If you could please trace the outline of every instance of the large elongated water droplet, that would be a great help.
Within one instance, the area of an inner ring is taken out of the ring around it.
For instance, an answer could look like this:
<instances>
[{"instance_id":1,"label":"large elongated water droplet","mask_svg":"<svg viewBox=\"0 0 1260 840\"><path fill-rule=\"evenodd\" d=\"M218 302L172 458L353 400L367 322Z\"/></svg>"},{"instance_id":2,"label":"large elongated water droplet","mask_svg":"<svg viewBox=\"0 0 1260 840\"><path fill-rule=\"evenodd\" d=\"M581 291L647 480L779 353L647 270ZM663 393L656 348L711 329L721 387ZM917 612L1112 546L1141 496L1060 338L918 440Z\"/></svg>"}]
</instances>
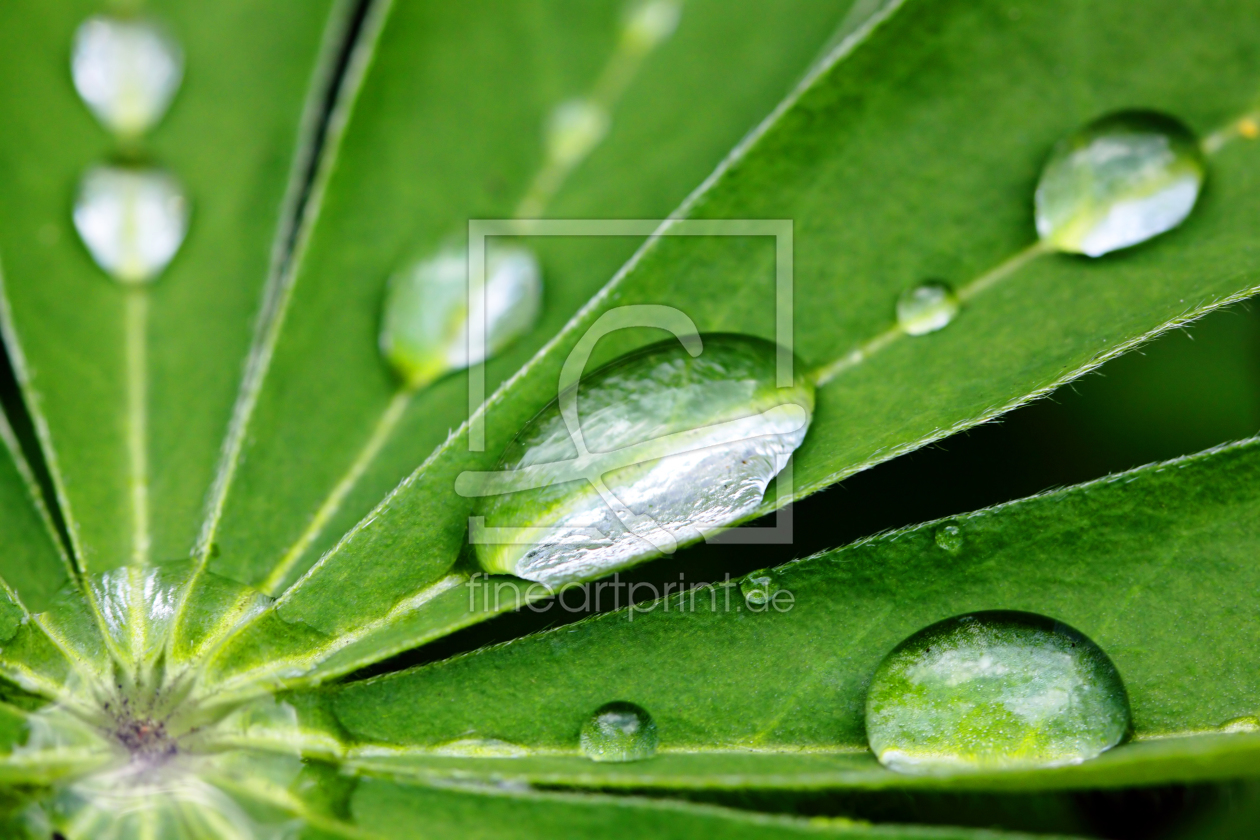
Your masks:
<instances>
[{"instance_id":1,"label":"large elongated water droplet","mask_svg":"<svg viewBox=\"0 0 1260 840\"><path fill-rule=\"evenodd\" d=\"M576 392L568 391L532 419L505 450L496 474L462 474L455 487L461 494L482 496L474 510L491 529L517 529L473 535L479 562L487 571L511 573L552 586L597 577L689 542L755 512L768 484L803 440L814 408L813 385L800 374L789 388L776 388L776 344L760 339L729 334L703 337L703 352L694 358L673 339L625 356L583 378ZM580 453L561 407L576 399L573 421L586 452Z\"/></svg>"},{"instance_id":2,"label":"large elongated water droplet","mask_svg":"<svg viewBox=\"0 0 1260 840\"><path fill-rule=\"evenodd\" d=\"M531 251L516 246L488 249L481 300L485 315L485 346L469 349L469 294L466 251L450 247L392 277L385 302L379 346L386 359L409 387L420 387L450 371L466 368L498 353L534 326L541 308L542 284L540 266Z\"/></svg>"},{"instance_id":3,"label":"large elongated water droplet","mask_svg":"<svg viewBox=\"0 0 1260 840\"><path fill-rule=\"evenodd\" d=\"M656 750L658 739L656 724L646 710L634 704L625 702L614 702L602 706L583 725L580 735L581 749L588 758L601 762L627 762L650 758Z\"/></svg>"},{"instance_id":4,"label":"large elongated water droplet","mask_svg":"<svg viewBox=\"0 0 1260 840\"><path fill-rule=\"evenodd\" d=\"M1207 169L1197 138L1185 125L1171 117L1150 111L1126 111L1103 117L1057 143L1042 173L1035 195L1036 227L1041 240L1057 250L1095 257L1142 242L1179 225L1195 206Z\"/></svg>"},{"instance_id":5,"label":"large elongated water droplet","mask_svg":"<svg viewBox=\"0 0 1260 840\"><path fill-rule=\"evenodd\" d=\"M879 665L869 688L866 707L866 728L870 746L882 763L898 771L918 773L1041 767L1078 763L1096 756L1120 742L1130 726L1130 712L1126 692L1115 666L1097 645L1077 631L1051 619L1027 613L996 611L959 616L934 624L898 645Z\"/></svg>"},{"instance_id":6,"label":"large elongated water droplet","mask_svg":"<svg viewBox=\"0 0 1260 840\"><path fill-rule=\"evenodd\" d=\"M183 67L182 53L178 44L162 27L147 19L123 19L94 15L83 23L76 33L72 56L72 74L76 90L99 120L114 133L126 136L142 133L157 123L165 113L181 82Z\"/></svg>"},{"instance_id":7,"label":"large elongated water droplet","mask_svg":"<svg viewBox=\"0 0 1260 840\"><path fill-rule=\"evenodd\" d=\"M96 264L122 283L139 283L151 280L167 266L182 244L188 228L189 205L182 187L170 174L157 169L98 166L89 170L82 179L73 212L74 225Z\"/></svg>"},{"instance_id":8,"label":"large elongated water droplet","mask_svg":"<svg viewBox=\"0 0 1260 840\"><path fill-rule=\"evenodd\" d=\"M899 296L896 306L897 321L902 331L911 336L921 336L941 329L949 324L958 313L960 304L957 297L951 287L944 283L936 281L930 281L906 290Z\"/></svg>"}]
</instances>

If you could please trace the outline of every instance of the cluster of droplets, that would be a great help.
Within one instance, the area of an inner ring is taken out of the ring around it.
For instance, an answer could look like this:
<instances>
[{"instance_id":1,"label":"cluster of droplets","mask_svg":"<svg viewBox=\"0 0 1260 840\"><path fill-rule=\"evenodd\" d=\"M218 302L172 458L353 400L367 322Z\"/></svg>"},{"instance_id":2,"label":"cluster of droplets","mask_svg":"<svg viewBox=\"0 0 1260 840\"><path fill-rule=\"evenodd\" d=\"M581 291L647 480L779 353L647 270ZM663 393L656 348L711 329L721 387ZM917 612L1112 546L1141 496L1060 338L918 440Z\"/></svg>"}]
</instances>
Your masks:
<instances>
[{"instance_id":1,"label":"cluster of droplets","mask_svg":"<svg viewBox=\"0 0 1260 840\"><path fill-rule=\"evenodd\" d=\"M172 261L188 230L189 204L184 188L172 174L147 161L139 150L139 140L163 118L183 78L183 55L180 46L162 25L148 18L95 15L80 25L74 40L71 65L74 87L93 114L120 144L116 160L91 166L83 175L75 200L72 221L94 262L121 284L139 284L152 281Z\"/></svg>"},{"instance_id":2,"label":"cluster of droplets","mask_svg":"<svg viewBox=\"0 0 1260 840\"><path fill-rule=\"evenodd\" d=\"M486 237L480 266L468 264L468 243L447 244L403 267L390 278L384 301L379 342L381 353L406 390L418 390L446 373L476 365L499 353L534 328L540 314L543 284L540 263L532 251L520 243L499 245L499 237ZM612 107L643 58L673 34L681 15L681 0L645 0L627 9L615 51L589 95L567 99L556 105L545 119L542 133L544 161L515 214L517 220L538 218L570 172L602 142L611 127ZM484 330L474 330L472 319L482 314Z\"/></svg>"},{"instance_id":3,"label":"cluster of droplets","mask_svg":"<svg viewBox=\"0 0 1260 840\"><path fill-rule=\"evenodd\" d=\"M1203 145L1187 126L1173 117L1150 111L1128 110L1104 116L1057 142L1043 168L1034 195L1034 216L1039 250L1097 257L1147 241L1180 225L1195 207L1207 173ZM960 311L959 295L946 283L933 279L903 291L896 304L897 328L909 336L922 336L946 327ZM1254 123L1244 120L1238 131L1245 137Z\"/></svg>"}]
</instances>

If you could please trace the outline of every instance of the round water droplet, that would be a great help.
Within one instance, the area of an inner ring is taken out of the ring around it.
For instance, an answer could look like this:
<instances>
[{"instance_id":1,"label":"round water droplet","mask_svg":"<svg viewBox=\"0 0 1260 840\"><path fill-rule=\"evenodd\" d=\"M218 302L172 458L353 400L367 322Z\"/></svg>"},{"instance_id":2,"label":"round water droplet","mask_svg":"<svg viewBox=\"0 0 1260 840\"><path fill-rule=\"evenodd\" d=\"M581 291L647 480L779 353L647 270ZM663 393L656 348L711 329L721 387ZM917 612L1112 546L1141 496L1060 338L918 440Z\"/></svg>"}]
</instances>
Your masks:
<instances>
[{"instance_id":1,"label":"round water droplet","mask_svg":"<svg viewBox=\"0 0 1260 840\"><path fill-rule=\"evenodd\" d=\"M742 581L740 587L746 602L753 611L759 611L769 604L780 587L769 576L761 575L747 578Z\"/></svg>"},{"instance_id":2,"label":"round water droplet","mask_svg":"<svg viewBox=\"0 0 1260 840\"><path fill-rule=\"evenodd\" d=\"M898 299L896 307L897 322L902 331L911 336L919 336L940 330L951 322L958 313L960 306L959 300L950 286L942 282L930 281L903 291Z\"/></svg>"},{"instance_id":3,"label":"round water droplet","mask_svg":"<svg viewBox=\"0 0 1260 840\"><path fill-rule=\"evenodd\" d=\"M1056 250L1095 257L1142 242L1179 225L1195 206L1207 168L1196 136L1178 120L1153 111L1126 111L1103 117L1057 143L1042 173L1035 194L1036 227L1041 240Z\"/></svg>"},{"instance_id":4,"label":"round water droplet","mask_svg":"<svg viewBox=\"0 0 1260 840\"><path fill-rule=\"evenodd\" d=\"M736 334L703 337L703 352L694 358L674 338L630 354L580 379L580 391L569 390L535 416L506 448L495 473L460 475L456 492L479 497L474 511L491 528L517 530L489 536L473 534L477 557L485 571L513 574L551 586L595 578L702 538L704 534L739 520L758 509L767 485L804 439L813 410L814 390L805 375L798 375L791 387L776 388L777 344ZM573 420L587 453L581 458L561 405L573 405Z\"/></svg>"},{"instance_id":5,"label":"round water droplet","mask_svg":"<svg viewBox=\"0 0 1260 840\"><path fill-rule=\"evenodd\" d=\"M626 18L623 33L623 42L630 51L644 53L649 51L671 36L677 27L681 14L681 2L677 0L644 0L630 10Z\"/></svg>"},{"instance_id":6,"label":"round water droplet","mask_svg":"<svg viewBox=\"0 0 1260 840\"><path fill-rule=\"evenodd\" d=\"M580 736L581 749L588 758L601 762L629 762L650 758L655 752L658 741L656 724L646 710L634 704L626 702L612 702L601 707L583 724Z\"/></svg>"},{"instance_id":7,"label":"round water droplet","mask_svg":"<svg viewBox=\"0 0 1260 840\"><path fill-rule=\"evenodd\" d=\"M947 523L938 527L934 533L934 539L938 547L951 553L956 552L961 549L964 541L961 528L955 523Z\"/></svg>"},{"instance_id":8,"label":"round water droplet","mask_svg":"<svg viewBox=\"0 0 1260 840\"><path fill-rule=\"evenodd\" d=\"M606 109L593 101L582 99L573 99L560 104L553 110L546 127L546 146L549 157L558 163L572 165L586 156L605 137L611 120Z\"/></svg>"},{"instance_id":9,"label":"round water droplet","mask_svg":"<svg viewBox=\"0 0 1260 840\"><path fill-rule=\"evenodd\" d=\"M531 251L517 246L488 248L481 302L485 315L485 341L482 347L469 348L469 296L466 249L450 247L391 277L385 300L379 346L385 358L409 387L418 388L451 371L463 369L498 353L532 328L540 314L542 289L541 270Z\"/></svg>"},{"instance_id":10,"label":"round water droplet","mask_svg":"<svg viewBox=\"0 0 1260 840\"><path fill-rule=\"evenodd\" d=\"M118 281L131 284L152 280L167 266L182 244L188 228L189 204L182 187L169 173L153 168L132 168L113 166L97 166L87 171L81 182L73 213L74 226L95 262Z\"/></svg>"},{"instance_id":11,"label":"round water droplet","mask_svg":"<svg viewBox=\"0 0 1260 840\"><path fill-rule=\"evenodd\" d=\"M124 19L94 15L80 26L75 37L72 55L72 74L76 90L102 124L119 135L130 136L146 131L157 123L165 113L181 82L183 67L182 53L178 44L161 26L148 19Z\"/></svg>"},{"instance_id":12,"label":"round water droplet","mask_svg":"<svg viewBox=\"0 0 1260 840\"><path fill-rule=\"evenodd\" d=\"M898 645L879 665L868 689L865 724L870 745L881 762L894 770L916 773L1043 767L1078 763L1096 756L1119 743L1129 729L1130 713L1126 692L1116 668L1097 645L1072 628L1048 618L1027 613L996 611L954 617L931 626Z\"/></svg>"}]
</instances>

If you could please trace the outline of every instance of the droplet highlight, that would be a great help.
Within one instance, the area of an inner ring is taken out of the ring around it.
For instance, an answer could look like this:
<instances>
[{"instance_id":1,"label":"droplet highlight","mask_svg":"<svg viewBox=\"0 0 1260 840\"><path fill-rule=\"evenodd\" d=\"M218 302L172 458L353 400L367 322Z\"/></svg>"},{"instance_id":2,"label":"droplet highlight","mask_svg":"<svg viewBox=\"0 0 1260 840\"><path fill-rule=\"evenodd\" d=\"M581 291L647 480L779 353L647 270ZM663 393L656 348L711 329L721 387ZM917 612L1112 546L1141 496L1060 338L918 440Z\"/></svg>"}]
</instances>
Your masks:
<instances>
[{"instance_id":1,"label":"droplet highlight","mask_svg":"<svg viewBox=\"0 0 1260 840\"><path fill-rule=\"evenodd\" d=\"M87 171L81 182L73 211L73 219L76 230L96 263L116 280L127 285L152 281L171 261L184 241L189 221L189 203L182 186L172 175L159 169L110 166L97 166Z\"/></svg>"},{"instance_id":2,"label":"droplet highlight","mask_svg":"<svg viewBox=\"0 0 1260 840\"><path fill-rule=\"evenodd\" d=\"M101 123L120 136L135 136L155 126L165 114L181 82L183 71L183 56L179 45L159 24L145 18L125 19L97 15L81 24L75 35L71 62L72 76L77 92Z\"/></svg>"},{"instance_id":3,"label":"droplet highlight","mask_svg":"<svg viewBox=\"0 0 1260 840\"><path fill-rule=\"evenodd\" d=\"M999 611L968 614L936 623L899 644L879 665L868 690L865 725L871 748L884 766L906 773L939 773L1047 767L1074 764L1090 759L1121 742L1130 727L1130 711L1125 688L1115 666L1099 647L1079 632L1052 619L1028 613Z\"/></svg>"},{"instance_id":4,"label":"droplet highlight","mask_svg":"<svg viewBox=\"0 0 1260 840\"><path fill-rule=\"evenodd\" d=\"M956 524L951 522L939 526L934 533L934 541L938 547L950 553L955 553L962 548L964 540L962 529Z\"/></svg>"},{"instance_id":5,"label":"droplet highlight","mask_svg":"<svg viewBox=\"0 0 1260 840\"><path fill-rule=\"evenodd\" d=\"M545 138L547 153L551 160L563 166L573 165L582 159L601 142L607 133L610 125L610 116L606 108L590 99L573 99L562 103L553 110L546 125Z\"/></svg>"},{"instance_id":6,"label":"droplet highlight","mask_svg":"<svg viewBox=\"0 0 1260 840\"><path fill-rule=\"evenodd\" d=\"M672 35L678 26L682 10L680 0L645 0L630 9L625 20L622 36L623 42L628 50L635 53L646 53L653 49Z\"/></svg>"},{"instance_id":7,"label":"droplet highlight","mask_svg":"<svg viewBox=\"0 0 1260 840\"><path fill-rule=\"evenodd\" d=\"M600 762L630 762L650 758L656 751L658 740L656 724L646 710L632 703L624 702L613 702L600 707L582 726L580 737L581 750L589 759Z\"/></svg>"},{"instance_id":8,"label":"droplet highlight","mask_svg":"<svg viewBox=\"0 0 1260 840\"><path fill-rule=\"evenodd\" d=\"M805 437L814 407L814 388L804 375L797 375L790 387L776 388L777 344L737 334L704 336L702 353L694 358L674 339L632 353L582 378L576 391L568 391L541 411L506 448L494 473L463 473L456 482L457 493L480 497L473 508L488 530L471 534L478 560L487 572L512 574L551 586L596 578L702 538L706 534L755 513L767 487ZM575 404L576 438L562 410L562 402ZM587 450L580 458L577 438Z\"/></svg>"},{"instance_id":9,"label":"droplet highlight","mask_svg":"<svg viewBox=\"0 0 1260 840\"><path fill-rule=\"evenodd\" d=\"M484 343L470 349L470 295L465 248L446 248L434 256L421 261L391 278L385 300L380 341L382 355L408 387L420 388L448 372L470 367L500 352L535 326L541 310L542 285L540 265L531 251L517 246L488 248L482 289L472 291L485 314Z\"/></svg>"},{"instance_id":10,"label":"droplet highlight","mask_svg":"<svg viewBox=\"0 0 1260 840\"><path fill-rule=\"evenodd\" d=\"M1144 242L1181 224L1196 204L1206 173L1206 163L1197 139L1191 130L1174 118L1152 111L1125 111L1103 117L1057 143L1042 172L1035 194L1036 229L1042 241L1056 250L1095 257Z\"/></svg>"},{"instance_id":11,"label":"droplet highlight","mask_svg":"<svg viewBox=\"0 0 1260 840\"><path fill-rule=\"evenodd\" d=\"M774 595L780 588L771 577L764 575L759 575L746 578L740 584L741 593L744 597L747 605L755 611L760 611L773 600Z\"/></svg>"},{"instance_id":12,"label":"droplet highlight","mask_svg":"<svg viewBox=\"0 0 1260 840\"><path fill-rule=\"evenodd\" d=\"M899 297L896 306L896 314L898 325L902 331L911 336L919 336L940 330L949 324L956 316L960 308L960 303L954 291L948 284L937 281L930 281L903 291Z\"/></svg>"}]
</instances>

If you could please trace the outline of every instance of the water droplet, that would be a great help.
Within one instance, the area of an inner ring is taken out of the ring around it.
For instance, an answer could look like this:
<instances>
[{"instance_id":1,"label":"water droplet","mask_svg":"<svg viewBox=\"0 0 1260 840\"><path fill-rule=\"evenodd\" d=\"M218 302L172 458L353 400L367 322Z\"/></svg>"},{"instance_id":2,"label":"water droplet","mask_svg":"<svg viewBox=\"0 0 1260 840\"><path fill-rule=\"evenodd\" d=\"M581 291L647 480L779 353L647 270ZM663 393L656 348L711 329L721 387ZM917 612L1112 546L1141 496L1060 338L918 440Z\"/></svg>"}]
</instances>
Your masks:
<instances>
[{"instance_id":1,"label":"water droplet","mask_svg":"<svg viewBox=\"0 0 1260 840\"><path fill-rule=\"evenodd\" d=\"M1057 143L1040 177L1035 196L1036 228L1041 239L1056 250L1095 257L1145 241L1180 224L1195 206L1207 169L1196 136L1178 120L1155 112L1127 111L1105 116Z\"/></svg>"},{"instance_id":2,"label":"water droplet","mask_svg":"<svg viewBox=\"0 0 1260 840\"><path fill-rule=\"evenodd\" d=\"M577 401L575 424L588 453L581 460L558 398L531 420L505 450L495 474L462 474L455 485L459 493L480 496L474 512L493 528L518 529L511 538L474 536L478 560L486 571L510 573L551 586L598 577L685 544L752 514L759 508L767 485L804 439L814 406L813 386L800 374L790 388L776 388L777 344L748 336L713 335L703 338L703 352L694 358L674 339L629 354L582 378L579 395L568 390L563 397Z\"/></svg>"},{"instance_id":3,"label":"water droplet","mask_svg":"<svg viewBox=\"0 0 1260 840\"><path fill-rule=\"evenodd\" d=\"M385 300L380 343L382 354L409 387L421 387L448 372L465 368L495 355L532 328L540 314L542 287L540 266L531 251L515 246L488 248L482 303L486 323L484 347L469 350L469 295L466 250L450 247L392 277Z\"/></svg>"},{"instance_id":4,"label":"water droplet","mask_svg":"<svg viewBox=\"0 0 1260 840\"><path fill-rule=\"evenodd\" d=\"M938 527L934 533L934 539L938 547L951 553L957 552L962 546L964 541L961 528L955 523L947 523Z\"/></svg>"},{"instance_id":5,"label":"water droplet","mask_svg":"<svg viewBox=\"0 0 1260 840\"><path fill-rule=\"evenodd\" d=\"M181 82L183 66L182 53L178 44L161 26L148 19L121 19L103 16L94 16L82 23L76 33L72 55L72 74L76 90L95 115L105 126L119 135L130 136L144 132L156 124L165 113Z\"/></svg>"},{"instance_id":6,"label":"water droplet","mask_svg":"<svg viewBox=\"0 0 1260 840\"><path fill-rule=\"evenodd\" d=\"M572 165L586 156L606 136L610 123L610 117L606 109L597 103L586 99L574 99L562 103L554 109L547 123L545 140L548 155L552 160L565 165Z\"/></svg>"},{"instance_id":7,"label":"water droplet","mask_svg":"<svg viewBox=\"0 0 1260 840\"><path fill-rule=\"evenodd\" d=\"M1027 613L994 611L956 617L934 624L898 645L877 668L867 695L866 726L870 746L882 763L895 770L916 773L1043 767L1078 763L1094 757L1119 743L1129 729L1130 713L1124 685L1111 660L1093 642L1075 630L1051 619Z\"/></svg>"},{"instance_id":8,"label":"water droplet","mask_svg":"<svg viewBox=\"0 0 1260 840\"><path fill-rule=\"evenodd\" d=\"M931 281L903 291L898 299L896 307L897 322L902 331L911 336L919 336L940 330L951 322L959 311L960 303L952 288L943 282Z\"/></svg>"},{"instance_id":9,"label":"water droplet","mask_svg":"<svg viewBox=\"0 0 1260 840\"><path fill-rule=\"evenodd\" d=\"M491 738L468 738L443 743L433 748L432 752L436 755L466 757L521 757L529 754L529 750L521 746L497 739Z\"/></svg>"},{"instance_id":10,"label":"water droplet","mask_svg":"<svg viewBox=\"0 0 1260 840\"><path fill-rule=\"evenodd\" d=\"M1251 733L1260 731L1260 718L1252 716L1243 716L1228 721L1218 728L1220 732L1233 734L1246 733Z\"/></svg>"},{"instance_id":11,"label":"water droplet","mask_svg":"<svg viewBox=\"0 0 1260 840\"><path fill-rule=\"evenodd\" d=\"M745 578L740 584L741 592L750 608L756 611L762 610L765 605L769 604L780 587L768 576L763 575Z\"/></svg>"},{"instance_id":12,"label":"water droplet","mask_svg":"<svg viewBox=\"0 0 1260 840\"><path fill-rule=\"evenodd\" d=\"M118 281L125 283L140 283L151 280L167 266L182 244L188 228L189 205L181 185L169 174L158 169L99 166L89 169L81 182L73 213L75 227L95 262Z\"/></svg>"},{"instance_id":13,"label":"water droplet","mask_svg":"<svg viewBox=\"0 0 1260 840\"><path fill-rule=\"evenodd\" d=\"M600 707L583 725L580 736L581 749L588 758L601 762L629 762L650 758L655 752L658 741L656 724L646 710L634 704L626 702L613 702Z\"/></svg>"},{"instance_id":14,"label":"water droplet","mask_svg":"<svg viewBox=\"0 0 1260 840\"><path fill-rule=\"evenodd\" d=\"M681 14L681 3L676 0L645 0L632 8L626 18L622 37L627 49L639 53L646 53L671 36L677 27Z\"/></svg>"}]
</instances>

